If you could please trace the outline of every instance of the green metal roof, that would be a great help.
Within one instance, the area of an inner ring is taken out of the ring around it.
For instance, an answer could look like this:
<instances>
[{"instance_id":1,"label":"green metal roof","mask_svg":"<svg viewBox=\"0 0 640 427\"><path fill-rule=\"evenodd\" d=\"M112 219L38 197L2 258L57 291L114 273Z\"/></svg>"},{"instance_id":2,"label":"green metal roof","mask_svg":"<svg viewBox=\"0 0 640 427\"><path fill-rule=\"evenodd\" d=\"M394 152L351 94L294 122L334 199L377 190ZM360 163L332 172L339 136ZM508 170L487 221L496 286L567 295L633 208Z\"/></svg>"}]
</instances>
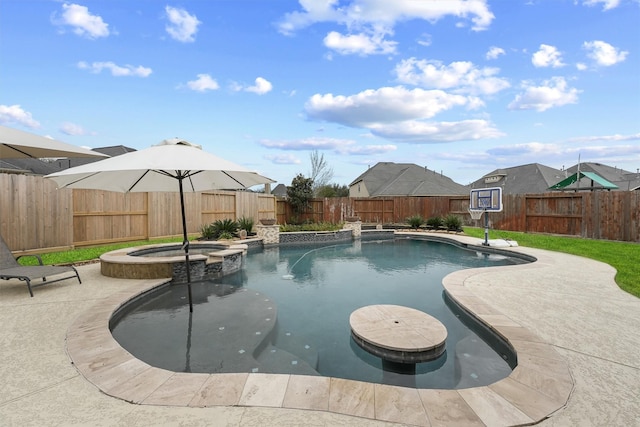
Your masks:
<instances>
[{"instance_id":1,"label":"green metal roof","mask_svg":"<svg viewBox=\"0 0 640 427\"><path fill-rule=\"evenodd\" d=\"M551 190L558 190L565 189L569 186L575 183L584 177L585 177L600 185L603 189L616 189L619 187L602 177L593 172L580 172L572 175L557 183L549 188Z\"/></svg>"}]
</instances>

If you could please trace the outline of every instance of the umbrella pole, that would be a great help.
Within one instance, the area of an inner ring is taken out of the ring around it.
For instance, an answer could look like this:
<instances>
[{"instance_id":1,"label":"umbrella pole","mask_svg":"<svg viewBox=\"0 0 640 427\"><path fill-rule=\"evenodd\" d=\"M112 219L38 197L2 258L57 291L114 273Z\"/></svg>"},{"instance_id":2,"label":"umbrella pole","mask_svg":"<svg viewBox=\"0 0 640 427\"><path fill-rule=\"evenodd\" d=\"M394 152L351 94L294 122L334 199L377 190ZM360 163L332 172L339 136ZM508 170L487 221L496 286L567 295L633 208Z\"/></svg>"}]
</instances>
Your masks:
<instances>
[{"instance_id":1,"label":"umbrella pole","mask_svg":"<svg viewBox=\"0 0 640 427\"><path fill-rule=\"evenodd\" d=\"M184 198L182 176L178 176L179 187L182 219L183 231L183 247L185 254L185 263L187 279L189 306L190 313L193 313L193 308L191 286L190 264L189 261L189 242L187 234L186 217L185 213Z\"/></svg>"}]
</instances>

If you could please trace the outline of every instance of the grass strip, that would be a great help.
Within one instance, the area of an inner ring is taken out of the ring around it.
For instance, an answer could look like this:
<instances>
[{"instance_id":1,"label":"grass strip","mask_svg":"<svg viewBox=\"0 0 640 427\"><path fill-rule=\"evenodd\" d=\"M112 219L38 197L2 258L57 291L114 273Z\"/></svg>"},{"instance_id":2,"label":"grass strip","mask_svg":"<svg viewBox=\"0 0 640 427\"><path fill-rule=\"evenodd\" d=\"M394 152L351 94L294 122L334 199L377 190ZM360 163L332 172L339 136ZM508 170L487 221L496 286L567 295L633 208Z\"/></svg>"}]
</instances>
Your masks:
<instances>
[{"instance_id":1,"label":"grass strip","mask_svg":"<svg viewBox=\"0 0 640 427\"><path fill-rule=\"evenodd\" d=\"M153 244L182 242L182 238L163 238L141 241L127 242L91 247L85 247L56 252L44 253L40 255L42 260L45 265L54 265L81 263L98 259L104 253L123 248ZM19 259L20 265L38 265L37 259L32 256L24 256Z\"/></svg>"}]
</instances>

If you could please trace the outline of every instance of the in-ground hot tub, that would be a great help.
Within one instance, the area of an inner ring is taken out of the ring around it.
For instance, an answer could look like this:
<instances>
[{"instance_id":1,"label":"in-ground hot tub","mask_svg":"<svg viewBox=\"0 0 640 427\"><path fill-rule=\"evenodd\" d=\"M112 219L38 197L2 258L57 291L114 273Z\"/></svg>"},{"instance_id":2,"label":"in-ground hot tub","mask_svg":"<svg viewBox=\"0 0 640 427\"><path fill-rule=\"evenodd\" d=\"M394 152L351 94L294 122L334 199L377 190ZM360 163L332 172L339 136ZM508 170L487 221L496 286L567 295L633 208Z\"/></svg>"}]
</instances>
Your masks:
<instances>
[{"instance_id":1,"label":"in-ground hot tub","mask_svg":"<svg viewBox=\"0 0 640 427\"><path fill-rule=\"evenodd\" d=\"M102 275L109 277L132 279L151 279L168 278L177 283L186 282L186 271L184 251L180 243L169 243L120 249L103 254L100 258ZM191 242L189 248L189 262L192 281L204 280L217 278L235 272L241 268L248 248L254 241L248 241L242 244L221 242Z\"/></svg>"}]
</instances>

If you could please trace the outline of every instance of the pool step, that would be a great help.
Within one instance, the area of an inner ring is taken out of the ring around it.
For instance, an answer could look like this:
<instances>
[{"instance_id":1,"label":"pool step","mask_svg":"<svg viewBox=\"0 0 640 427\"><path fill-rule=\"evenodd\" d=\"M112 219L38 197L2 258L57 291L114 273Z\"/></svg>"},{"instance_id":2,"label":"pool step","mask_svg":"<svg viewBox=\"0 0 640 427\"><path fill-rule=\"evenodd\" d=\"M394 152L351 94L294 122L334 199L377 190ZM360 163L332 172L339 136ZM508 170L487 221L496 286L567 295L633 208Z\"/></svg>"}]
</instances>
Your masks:
<instances>
[{"instance_id":1,"label":"pool step","mask_svg":"<svg viewBox=\"0 0 640 427\"><path fill-rule=\"evenodd\" d=\"M283 374L308 375L319 375L319 373L303 359L280 348L270 345L263 350L260 354L256 356L256 360L260 366L252 372Z\"/></svg>"},{"instance_id":2,"label":"pool step","mask_svg":"<svg viewBox=\"0 0 640 427\"><path fill-rule=\"evenodd\" d=\"M279 332L273 346L286 351L297 356L308 364L314 369L317 369L319 357L317 349L313 343L297 336L291 332Z\"/></svg>"}]
</instances>

